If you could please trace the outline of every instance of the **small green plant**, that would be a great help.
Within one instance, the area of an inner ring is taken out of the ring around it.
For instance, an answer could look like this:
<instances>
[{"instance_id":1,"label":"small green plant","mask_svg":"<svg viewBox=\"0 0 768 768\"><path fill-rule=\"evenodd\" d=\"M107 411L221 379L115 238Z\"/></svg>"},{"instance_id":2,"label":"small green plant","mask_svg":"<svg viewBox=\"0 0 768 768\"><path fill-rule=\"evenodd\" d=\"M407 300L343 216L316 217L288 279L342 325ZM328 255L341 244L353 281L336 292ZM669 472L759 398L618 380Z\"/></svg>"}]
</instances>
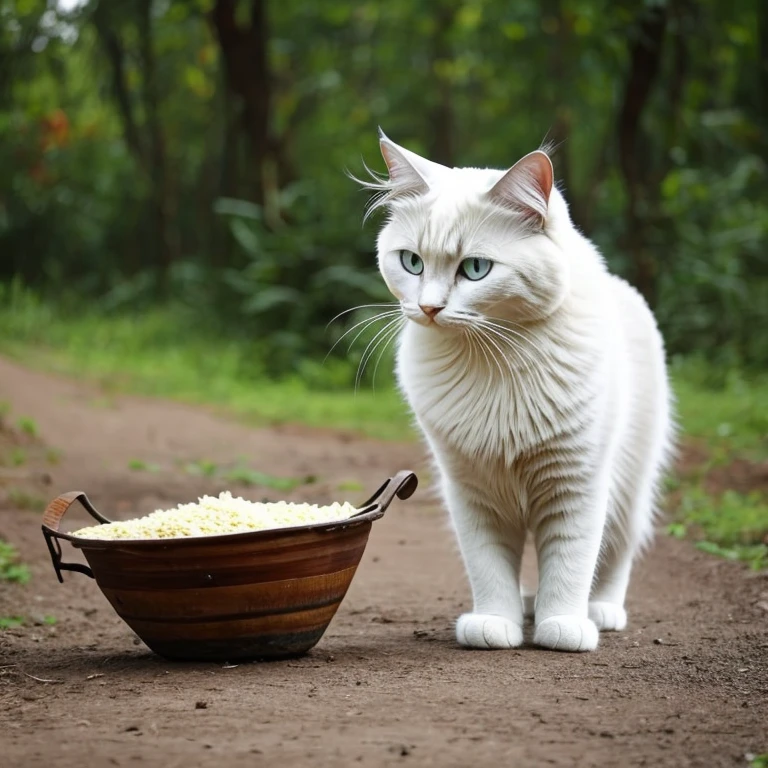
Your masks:
<instances>
[{"instance_id":1,"label":"small green plant","mask_svg":"<svg viewBox=\"0 0 768 768\"><path fill-rule=\"evenodd\" d=\"M30 417L22 416L17 420L17 426L21 432L31 437L36 438L39 434L38 426L35 420Z\"/></svg>"},{"instance_id":2,"label":"small green plant","mask_svg":"<svg viewBox=\"0 0 768 768\"><path fill-rule=\"evenodd\" d=\"M25 450L18 447L16 447L11 450L9 458L11 466L19 467L24 465L27 461L27 454Z\"/></svg>"},{"instance_id":3,"label":"small green plant","mask_svg":"<svg viewBox=\"0 0 768 768\"><path fill-rule=\"evenodd\" d=\"M217 475L218 471L218 466L213 462L209 460L198 460L200 461L191 462L185 466L185 472L188 474L209 477L213 477Z\"/></svg>"},{"instance_id":4,"label":"small green plant","mask_svg":"<svg viewBox=\"0 0 768 768\"><path fill-rule=\"evenodd\" d=\"M749 761L750 768L768 768L768 752L757 755L750 755L746 757Z\"/></svg>"},{"instance_id":5,"label":"small green plant","mask_svg":"<svg viewBox=\"0 0 768 768\"><path fill-rule=\"evenodd\" d=\"M710 495L700 484L685 488L680 501L678 520L667 527L667 533L680 539L689 534L698 539L697 547L703 551L733 560L745 562L755 569L768 568L768 500L758 492L743 494L728 489L719 496Z\"/></svg>"},{"instance_id":6,"label":"small green plant","mask_svg":"<svg viewBox=\"0 0 768 768\"><path fill-rule=\"evenodd\" d=\"M352 491L353 492L360 491L364 490L364 486L360 482L356 481L343 481L337 486L337 490L344 492Z\"/></svg>"},{"instance_id":7,"label":"small green plant","mask_svg":"<svg viewBox=\"0 0 768 768\"><path fill-rule=\"evenodd\" d=\"M63 453L60 449L54 448L47 448L45 454L45 458L48 464L52 465L56 465L60 463Z\"/></svg>"},{"instance_id":8,"label":"small green plant","mask_svg":"<svg viewBox=\"0 0 768 768\"><path fill-rule=\"evenodd\" d=\"M237 466L225 472L222 477L228 481L240 483L247 485L254 485L261 486L280 491L290 491L302 485L306 485L316 482L315 476L308 476L301 478L280 477L271 475L243 466Z\"/></svg>"},{"instance_id":9,"label":"small green plant","mask_svg":"<svg viewBox=\"0 0 768 768\"><path fill-rule=\"evenodd\" d=\"M18 488L10 488L8 491L8 499L13 506L17 509L44 512L47 503L45 499L37 495Z\"/></svg>"},{"instance_id":10,"label":"small green plant","mask_svg":"<svg viewBox=\"0 0 768 768\"><path fill-rule=\"evenodd\" d=\"M150 463L140 459L131 459L128 463L128 468L134 471L140 471L159 472L160 467L154 463Z\"/></svg>"},{"instance_id":11,"label":"small green plant","mask_svg":"<svg viewBox=\"0 0 768 768\"><path fill-rule=\"evenodd\" d=\"M52 626L56 624L58 619L54 616L50 615L47 615L43 617L43 624L44 624L48 626Z\"/></svg>"},{"instance_id":12,"label":"small green plant","mask_svg":"<svg viewBox=\"0 0 768 768\"><path fill-rule=\"evenodd\" d=\"M17 551L14 546L0 538L0 581L6 581L24 584L28 582L30 578L30 572L26 565L20 562Z\"/></svg>"},{"instance_id":13,"label":"small green plant","mask_svg":"<svg viewBox=\"0 0 768 768\"><path fill-rule=\"evenodd\" d=\"M24 625L24 618L19 616L10 616L4 617L0 616L0 630L10 629L13 628L20 627Z\"/></svg>"}]
</instances>

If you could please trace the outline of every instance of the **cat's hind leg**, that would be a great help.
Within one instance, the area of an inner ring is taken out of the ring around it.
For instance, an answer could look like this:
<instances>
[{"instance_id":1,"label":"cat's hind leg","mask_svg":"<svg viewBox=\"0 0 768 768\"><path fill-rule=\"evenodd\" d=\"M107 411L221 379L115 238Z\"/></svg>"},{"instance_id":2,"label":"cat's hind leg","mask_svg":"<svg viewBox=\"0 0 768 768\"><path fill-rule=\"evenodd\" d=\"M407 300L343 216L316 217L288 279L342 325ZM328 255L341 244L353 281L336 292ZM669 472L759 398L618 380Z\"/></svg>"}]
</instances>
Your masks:
<instances>
[{"instance_id":1,"label":"cat's hind leg","mask_svg":"<svg viewBox=\"0 0 768 768\"><path fill-rule=\"evenodd\" d=\"M635 445L633 454L628 451L619 454L614 490L602 542L601 551L592 586L589 605L589 616L601 631L620 631L626 628L627 614L624 605L634 557L652 534L655 490L660 472L659 460L648 451L645 456Z\"/></svg>"},{"instance_id":2,"label":"cat's hind leg","mask_svg":"<svg viewBox=\"0 0 768 768\"><path fill-rule=\"evenodd\" d=\"M456 626L456 637L460 645L471 648L486 649L502 649L519 647L523 641L523 614L519 583L519 574L525 537L524 531L519 531L492 511L477 504L471 494L453 485L446 495L449 509L472 590L474 610L459 617Z\"/></svg>"},{"instance_id":3,"label":"cat's hind leg","mask_svg":"<svg viewBox=\"0 0 768 768\"><path fill-rule=\"evenodd\" d=\"M631 546L626 540L619 542L609 542L604 546L596 572L589 604L589 617L600 631L620 631L626 628L627 616L624 606L625 598L630 576L633 554Z\"/></svg>"}]
</instances>

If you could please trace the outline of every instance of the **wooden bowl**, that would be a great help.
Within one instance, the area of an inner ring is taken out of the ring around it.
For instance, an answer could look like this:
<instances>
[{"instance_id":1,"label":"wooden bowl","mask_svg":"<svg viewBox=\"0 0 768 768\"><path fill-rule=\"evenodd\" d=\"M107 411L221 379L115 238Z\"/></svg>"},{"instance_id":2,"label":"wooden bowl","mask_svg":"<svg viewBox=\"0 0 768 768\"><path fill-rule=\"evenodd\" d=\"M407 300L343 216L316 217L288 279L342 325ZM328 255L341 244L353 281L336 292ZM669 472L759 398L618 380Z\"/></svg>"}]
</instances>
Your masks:
<instances>
[{"instance_id":1,"label":"wooden bowl","mask_svg":"<svg viewBox=\"0 0 768 768\"><path fill-rule=\"evenodd\" d=\"M282 529L201 537L143 540L101 540L81 538L59 531L59 524L70 506L77 500L102 525L111 522L97 512L83 492L66 492L52 501L44 513L42 529L58 579L63 583L62 570L81 572L93 578L117 613L154 652L169 659L227 661L266 658L282 658L304 654L319 642L346 593L365 549L373 521L381 517L395 496L406 500L419 484L414 473L403 470L385 482L354 517L343 521ZM66 539L83 553L89 565L62 562L60 539Z\"/></svg>"}]
</instances>

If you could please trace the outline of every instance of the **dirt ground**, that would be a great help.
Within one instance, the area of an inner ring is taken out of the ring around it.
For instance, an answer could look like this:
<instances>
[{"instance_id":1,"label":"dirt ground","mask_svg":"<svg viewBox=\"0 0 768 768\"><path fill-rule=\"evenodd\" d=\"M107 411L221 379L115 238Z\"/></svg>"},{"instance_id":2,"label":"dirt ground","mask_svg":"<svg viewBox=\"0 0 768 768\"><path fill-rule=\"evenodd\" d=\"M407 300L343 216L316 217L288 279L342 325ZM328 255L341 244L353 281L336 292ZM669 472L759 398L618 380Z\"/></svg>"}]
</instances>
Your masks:
<instances>
[{"instance_id":1,"label":"dirt ground","mask_svg":"<svg viewBox=\"0 0 768 768\"><path fill-rule=\"evenodd\" d=\"M350 766L670 766L747 766L747 754L768 751L768 577L700 553L689 544L660 535L650 555L636 568L628 603L631 621L626 632L603 635L598 652L576 656L526 647L514 652L467 651L456 646L451 624L470 604L468 587L445 516L429 488L429 478L419 445L381 443L348 435L299 428L251 429L199 408L130 397L107 398L91 385L31 372L0 358L0 398L13 404L9 424L22 414L35 417L43 443L64 451L58 465L47 465L42 450L29 445L27 469L43 468L51 482L29 479L26 491L50 497L67 490L84 490L103 513L120 518L225 489L223 481L184 473L180 464L206 459L225 466L241 460L271 475L318 477L288 496L325 502L342 495L357 503L397 469L412 468L423 482L413 499L396 503L373 528L366 553L348 595L319 645L307 656L293 661L234 665L171 663L149 653L115 614L93 581L73 572L57 583L40 530L40 512L14 508L0 484L0 537L14 542L33 573L27 586L0 582L0 616L29 615L30 625L0 632L0 764L21 768L87 766ZM255 500L275 493L260 488L233 487ZM155 472L130 470L129 462L138 459L158 465ZM359 483L360 490L339 492L339 484Z\"/></svg>"}]
</instances>

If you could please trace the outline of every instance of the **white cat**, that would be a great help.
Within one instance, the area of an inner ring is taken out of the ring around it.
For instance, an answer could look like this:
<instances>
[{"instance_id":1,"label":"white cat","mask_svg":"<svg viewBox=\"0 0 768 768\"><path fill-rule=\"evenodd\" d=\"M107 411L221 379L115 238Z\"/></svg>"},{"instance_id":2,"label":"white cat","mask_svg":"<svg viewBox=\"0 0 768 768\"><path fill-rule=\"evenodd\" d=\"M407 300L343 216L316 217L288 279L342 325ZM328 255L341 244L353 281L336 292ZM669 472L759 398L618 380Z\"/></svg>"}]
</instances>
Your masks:
<instances>
[{"instance_id":1,"label":"white cat","mask_svg":"<svg viewBox=\"0 0 768 768\"><path fill-rule=\"evenodd\" d=\"M478 648L514 648L523 642L523 615L535 615L534 643L563 651L591 651L598 645L598 630L622 630L626 624L625 599L633 558L652 535L654 498L671 452L673 429L663 343L649 308L634 288L609 273L599 252L572 224L564 198L553 185L553 168L547 153L538 149L506 171L443 167L396 145L382 134L380 145L390 176L365 185L380 192L371 207L385 206L390 214L378 238L378 267L407 320L398 344L397 377L434 457L473 593L473 611L459 617L455 631L460 645ZM530 530L538 555L539 583L535 601L521 597L519 578L524 542Z\"/></svg>"}]
</instances>

